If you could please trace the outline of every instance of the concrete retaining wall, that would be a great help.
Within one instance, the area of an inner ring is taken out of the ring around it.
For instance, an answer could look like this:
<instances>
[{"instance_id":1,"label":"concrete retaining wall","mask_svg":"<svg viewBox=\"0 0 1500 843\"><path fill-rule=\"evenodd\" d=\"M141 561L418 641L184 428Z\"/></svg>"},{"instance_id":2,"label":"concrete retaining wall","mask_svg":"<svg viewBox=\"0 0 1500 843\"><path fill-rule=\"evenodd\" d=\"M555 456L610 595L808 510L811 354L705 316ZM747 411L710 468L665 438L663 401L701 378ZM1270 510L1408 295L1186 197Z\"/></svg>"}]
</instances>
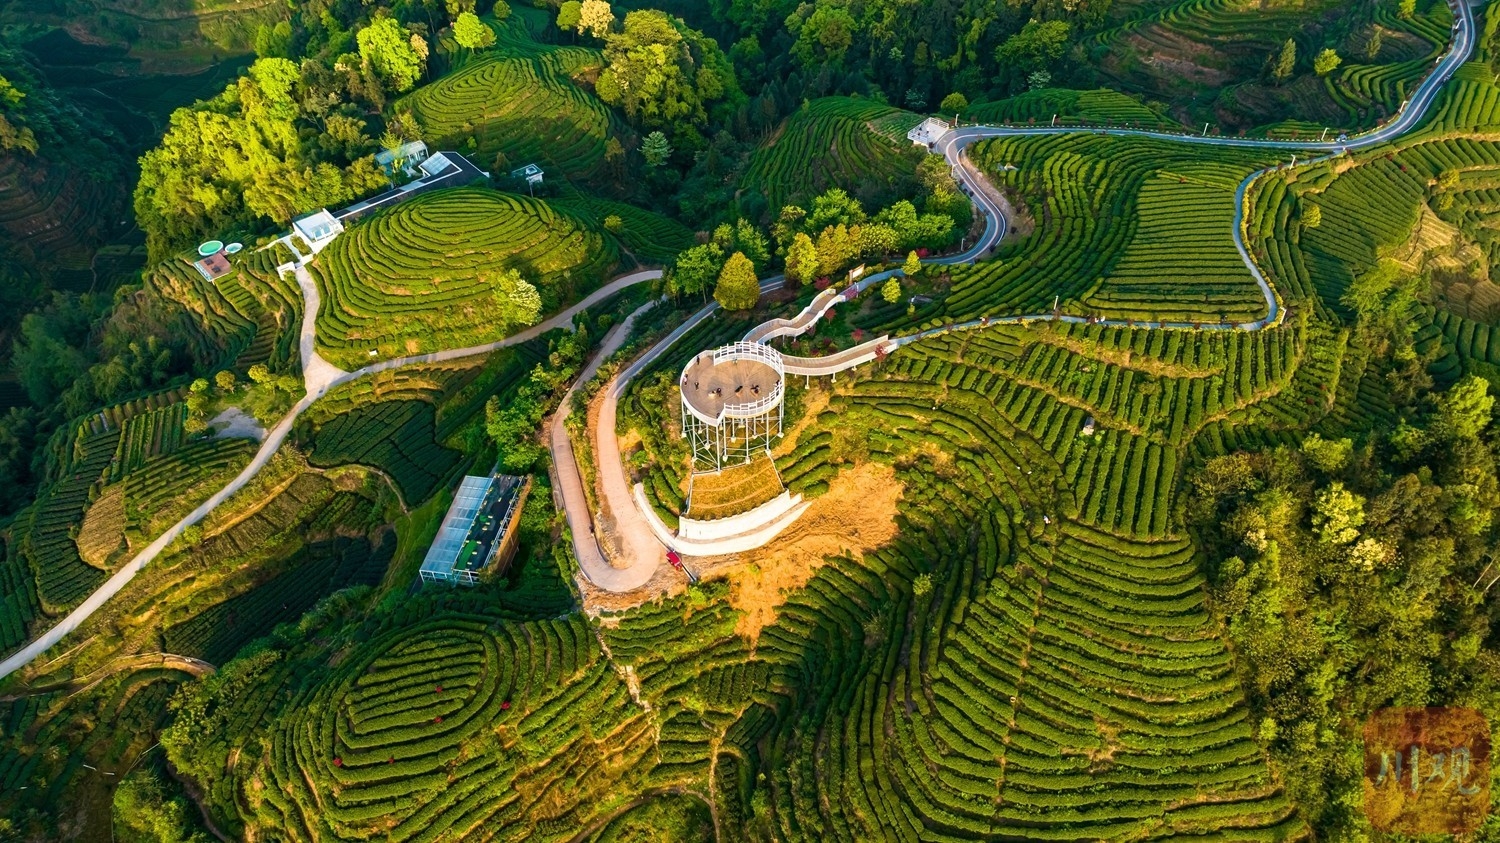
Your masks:
<instances>
[{"instance_id":1,"label":"concrete retaining wall","mask_svg":"<svg viewBox=\"0 0 1500 843\"><path fill-rule=\"evenodd\" d=\"M744 552L757 549L767 544L799 518L811 505L810 501L800 500L778 518L751 532L714 540L698 540L686 539L676 536L655 511L646 497L643 485L637 483L633 490L637 507L659 540L667 546L687 556L702 557Z\"/></svg>"}]
</instances>

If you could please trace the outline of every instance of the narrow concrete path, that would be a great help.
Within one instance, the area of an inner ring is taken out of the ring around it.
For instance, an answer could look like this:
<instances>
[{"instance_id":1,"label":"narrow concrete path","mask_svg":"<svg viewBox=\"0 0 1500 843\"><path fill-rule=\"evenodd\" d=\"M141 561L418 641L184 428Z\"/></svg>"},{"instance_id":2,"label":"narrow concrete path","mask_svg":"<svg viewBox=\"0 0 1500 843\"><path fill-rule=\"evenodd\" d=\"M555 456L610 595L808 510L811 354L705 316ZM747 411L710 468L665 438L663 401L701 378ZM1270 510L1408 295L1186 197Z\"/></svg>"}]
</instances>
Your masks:
<instances>
[{"instance_id":1,"label":"narrow concrete path","mask_svg":"<svg viewBox=\"0 0 1500 843\"><path fill-rule=\"evenodd\" d=\"M321 297L315 281L304 264L298 263L293 270L303 297L303 317L299 335L299 348L303 369L305 389L307 396L321 397L334 385L349 377L349 373L326 360L316 351L316 320L321 308Z\"/></svg>"},{"instance_id":2,"label":"narrow concrete path","mask_svg":"<svg viewBox=\"0 0 1500 843\"><path fill-rule=\"evenodd\" d=\"M387 360L339 375L333 383L340 384L368 375L416 364L449 361L488 353L527 342L555 329L571 329L574 318L584 311L638 284L659 279L662 275L661 269L649 269L635 272L615 278L567 309L531 327L498 341L461 348L431 352Z\"/></svg>"}]
</instances>

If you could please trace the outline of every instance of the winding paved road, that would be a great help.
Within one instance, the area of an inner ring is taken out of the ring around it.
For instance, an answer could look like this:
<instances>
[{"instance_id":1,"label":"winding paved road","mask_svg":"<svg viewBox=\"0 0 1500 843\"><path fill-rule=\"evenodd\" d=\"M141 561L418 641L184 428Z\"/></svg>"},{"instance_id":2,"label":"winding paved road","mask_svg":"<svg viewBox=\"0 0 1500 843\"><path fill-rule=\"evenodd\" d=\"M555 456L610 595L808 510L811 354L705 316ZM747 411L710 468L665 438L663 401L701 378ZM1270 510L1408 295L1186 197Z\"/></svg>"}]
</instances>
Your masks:
<instances>
[{"instance_id":1,"label":"winding paved road","mask_svg":"<svg viewBox=\"0 0 1500 843\"><path fill-rule=\"evenodd\" d=\"M612 566L600 546L595 529L596 519L590 509L566 423L572 411L572 399L595 375L603 362L619 348L628 337L636 317L658 303L653 301L639 308L608 333L590 362L580 373L563 399L550 424L550 445L556 476L555 488L562 499L572 538L575 556L585 577L599 588L614 592L627 592L643 586L655 572L656 566L636 564L619 568ZM621 465L614 422L618 393L607 392L595 433L594 446L596 464L613 466L614 470L601 469L601 483L605 500L616 517L621 557L636 560L660 557L661 547L644 523L636 525L628 519L634 514L639 521Z\"/></svg>"},{"instance_id":2,"label":"winding paved road","mask_svg":"<svg viewBox=\"0 0 1500 843\"><path fill-rule=\"evenodd\" d=\"M660 277L660 270L645 270L616 278L577 304L526 331L493 343L387 360L348 373L316 354L314 329L321 298L309 273L299 265L295 273L304 298L304 315L299 339L306 393L269 433L249 465L233 480L141 551L58 623L0 663L0 679L16 671L62 640L122 589L184 531L245 486L273 456L302 412L334 386L371 374L414 364L451 360L486 353L526 341L555 328L568 328L577 313L634 285ZM970 126L952 129L936 141L969 196L985 215L986 230L972 247L956 255L931 259L927 263L943 265L971 263L988 253L1004 236L1009 225L990 187L967 158L965 148L980 140L998 137L1093 132L1211 145L1316 151L1331 154L1372 146L1399 137L1417 126L1426 115L1443 85L1473 51L1475 37L1473 11L1467 1L1457 4L1455 37L1432 71L1414 91L1393 121L1368 132L1336 141L1292 141L1201 136L1129 129ZM1238 251L1266 297L1268 316L1254 322L1201 327L1254 331L1276 322L1282 313L1277 297L1249 255L1242 238L1244 197L1251 183L1270 168L1248 176L1236 190L1236 214L1233 236ZM710 303L615 378L605 399L613 403L630 379L657 358L693 326L710 316L717 306ZM625 568L593 569L606 582L627 591L650 579L660 561L655 551ZM987 318L939 328L892 342L897 347L932 334L991 324L1052 319L1051 313ZM587 506L566 499L565 510L576 540L585 521L592 536L592 519ZM868 276L856 284L861 292L901 271L897 269ZM1184 323L1133 323L1137 327L1198 327ZM762 289L780 287L781 277L763 280ZM623 323L610 334L619 342L624 340ZM603 348L593 361L593 368L608 355ZM1082 317L1064 316L1063 321L1084 322ZM553 435L554 448L568 437Z\"/></svg>"}]
</instances>

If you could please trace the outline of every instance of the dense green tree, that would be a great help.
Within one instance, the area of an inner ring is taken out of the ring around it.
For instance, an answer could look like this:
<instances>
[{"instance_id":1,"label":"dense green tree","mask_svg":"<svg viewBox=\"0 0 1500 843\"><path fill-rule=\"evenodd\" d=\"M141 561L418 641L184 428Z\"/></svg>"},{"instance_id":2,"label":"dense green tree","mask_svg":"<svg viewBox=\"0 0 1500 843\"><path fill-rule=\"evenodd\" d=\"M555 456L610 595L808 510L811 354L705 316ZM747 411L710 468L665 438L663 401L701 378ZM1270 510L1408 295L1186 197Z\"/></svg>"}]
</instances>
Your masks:
<instances>
[{"instance_id":1,"label":"dense green tree","mask_svg":"<svg viewBox=\"0 0 1500 843\"><path fill-rule=\"evenodd\" d=\"M287 59L256 60L248 73L213 100L175 111L161 143L141 159L141 174L135 193L135 210L153 256L159 257L202 236L260 217L285 225L296 214L322 206L335 206L378 188L384 180L369 158L361 157L345 168L315 158L320 151L315 134L304 138L297 125L299 110L293 93L299 79L297 67Z\"/></svg>"},{"instance_id":2,"label":"dense green tree","mask_svg":"<svg viewBox=\"0 0 1500 843\"><path fill-rule=\"evenodd\" d=\"M1333 440L1325 439L1317 433L1313 433L1304 439L1301 450L1309 463L1325 474L1334 474L1342 470L1348 464L1353 448L1353 440L1346 438Z\"/></svg>"},{"instance_id":3,"label":"dense green tree","mask_svg":"<svg viewBox=\"0 0 1500 843\"><path fill-rule=\"evenodd\" d=\"M689 248L678 254L667 273L668 292L674 295L698 295L706 298L723 268L725 259L723 250L713 242Z\"/></svg>"},{"instance_id":4,"label":"dense green tree","mask_svg":"<svg viewBox=\"0 0 1500 843\"><path fill-rule=\"evenodd\" d=\"M581 0L566 0L558 8L556 20L556 26L563 31L578 32L581 15Z\"/></svg>"},{"instance_id":5,"label":"dense green tree","mask_svg":"<svg viewBox=\"0 0 1500 843\"><path fill-rule=\"evenodd\" d=\"M512 11L508 0L496 0L493 6L493 16L499 21L506 21L510 16Z\"/></svg>"},{"instance_id":6,"label":"dense green tree","mask_svg":"<svg viewBox=\"0 0 1500 843\"><path fill-rule=\"evenodd\" d=\"M1489 393L1489 381L1470 373L1438 398L1435 425L1440 433L1458 439L1475 439L1489 424L1495 400Z\"/></svg>"},{"instance_id":7,"label":"dense green tree","mask_svg":"<svg viewBox=\"0 0 1500 843\"><path fill-rule=\"evenodd\" d=\"M496 39L494 32L489 26L485 24L472 12L465 12L460 14L453 23L454 40L462 47L470 50L487 48L494 45Z\"/></svg>"},{"instance_id":8,"label":"dense green tree","mask_svg":"<svg viewBox=\"0 0 1500 843\"><path fill-rule=\"evenodd\" d=\"M323 155L351 163L371 153L375 144L365 132L366 124L364 120L341 114L330 114L324 122L324 131L317 137L316 142Z\"/></svg>"},{"instance_id":9,"label":"dense green tree","mask_svg":"<svg viewBox=\"0 0 1500 843\"><path fill-rule=\"evenodd\" d=\"M806 217L804 225L806 231L816 231L830 225L856 225L865 221L867 217L859 202L841 188L832 188L814 199L812 210Z\"/></svg>"},{"instance_id":10,"label":"dense green tree","mask_svg":"<svg viewBox=\"0 0 1500 843\"><path fill-rule=\"evenodd\" d=\"M263 385L274 381L275 376L265 364L258 363L253 365L249 368L247 373L250 380L259 385Z\"/></svg>"},{"instance_id":11,"label":"dense green tree","mask_svg":"<svg viewBox=\"0 0 1500 843\"><path fill-rule=\"evenodd\" d=\"M1405 316L1416 301L1422 283L1420 277L1407 272L1400 264L1390 259L1382 259L1364 273L1354 279L1339 301L1354 311L1359 325L1367 333L1401 342L1410 337L1412 328Z\"/></svg>"},{"instance_id":12,"label":"dense green tree","mask_svg":"<svg viewBox=\"0 0 1500 843\"><path fill-rule=\"evenodd\" d=\"M646 136L642 142L641 151L648 165L652 167L660 167L667 162L673 150L665 134L660 131L653 131Z\"/></svg>"},{"instance_id":13,"label":"dense green tree","mask_svg":"<svg viewBox=\"0 0 1500 843\"><path fill-rule=\"evenodd\" d=\"M1039 21L1031 20L1017 33L1009 38L996 50L995 59L1002 66L1023 74L1034 70L1043 69L1060 58L1067 47L1070 31L1069 22L1062 20Z\"/></svg>"},{"instance_id":14,"label":"dense green tree","mask_svg":"<svg viewBox=\"0 0 1500 843\"><path fill-rule=\"evenodd\" d=\"M740 217L734 224L724 223L715 228L711 240L726 254L740 252L750 259L759 273L770 263L770 245L765 235L746 219Z\"/></svg>"},{"instance_id":15,"label":"dense green tree","mask_svg":"<svg viewBox=\"0 0 1500 843\"><path fill-rule=\"evenodd\" d=\"M891 227L896 236L895 249L912 250L919 247L940 247L952 241L955 227L954 219L944 214L918 214L915 207L908 201L902 199L876 215L874 222Z\"/></svg>"},{"instance_id":16,"label":"dense green tree","mask_svg":"<svg viewBox=\"0 0 1500 843\"><path fill-rule=\"evenodd\" d=\"M732 311L741 311L753 309L759 300L760 289L754 266L750 259L740 252L736 252L729 257L719 275L714 294L715 299L724 309Z\"/></svg>"},{"instance_id":17,"label":"dense green tree","mask_svg":"<svg viewBox=\"0 0 1500 843\"><path fill-rule=\"evenodd\" d=\"M12 353L13 365L30 399L39 406L47 406L54 401L86 371L88 359L79 348L82 344L81 339L70 339L65 330L41 313L31 313L22 318L19 337L15 342Z\"/></svg>"},{"instance_id":18,"label":"dense green tree","mask_svg":"<svg viewBox=\"0 0 1500 843\"><path fill-rule=\"evenodd\" d=\"M815 5L804 4L786 20L786 28L797 36L790 52L805 67L841 64L852 43L857 26L854 17L843 7L826 4Z\"/></svg>"},{"instance_id":19,"label":"dense green tree","mask_svg":"<svg viewBox=\"0 0 1500 843\"><path fill-rule=\"evenodd\" d=\"M675 133L708 122L708 107L718 102L734 102L741 98L733 69L715 42L667 14L652 9L628 12L621 31L606 36L605 68L596 82L595 91L604 102L623 107L628 117L650 127L671 127Z\"/></svg>"},{"instance_id":20,"label":"dense green tree","mask_svg":"<svg viewBox=\"0 0 1500 843\"><path fill-rule=\"evenodd\" d=\"M398 92L410 90L420 78L423 72L423 58L413 45L410 37L397 21L386 16L374 19L356 34L360 56L390 88Z\"/></svg>"},{"instance_id":21,"label":"dense green tree","mask_svg":"<svg viewBox=\"0 0 1500 843\"><path fill-rule=\"evenodd\" d=\"M1313 503L1312 525L1319 532L1320 540L1326 543L1347 544L1354 541L1359 536L1358 529L1365 523L1364 498L1346 489L1341 482L1334 482L1330 487L1319 492Z\"/></svg>"},{"instance_id":22,"label":"dense green tree","mask_svg":"<svg viewBox=\"0 0 1500 843\"><path fill-rule=\"evenodd\" d=\"M945 114L960 114L968 109L969 103L967 97L963 94L959 92L953 92L944 97L939 107L940 111Z\"/></svg>"},{"instance_id":23,"label":"dense green tree","mask_svg":"<svg viewBox=\"0 0 1500 843\"><path fill-rule=\"evenodd\" d=\"M520 327L534 324L539 317L542 304L540 295L535 286L524 279L518 270L511 268L500 273L492 283L498 319L508 325Z\"/></svg>"},{"instance_id":24,"label":"dense green tree","mask_svg":"<svg viewBox=\"0 0 1500 843\"><path fill-rule=\"evenodd\" d=\"M578 372L590 343L587 330L581 329L556 341L546 361L535 366L527 380L503 406L496 395L489 398L485 406L485 431L496 444L499 464L505 472L513 474L528 474L546 452L537 440L537 432L544 416L561 396Z\"/></svg>"},{"instance_id":25,"label":"dense green tree","mask_svg":"<svg viewBox=\"0 0 1500 843\"><path fill-rule=\"evenodd\" d=\"M170 796L155 773L145 769L136 769L125 777L115 789L112 801L112 819L121 827L157 843L209 843L209 836L194 829L190 819L189 809L185 798Z\"/></svg>"},{"instance_id":26,"label":"dense green tree","mask_svg":"<svg viewBox=\"0 0 1500 843\"><path fill-rule=\"evenodd\" d=\"M262 24L257 30L255 38L255 53L262 58L292 58L292 50L293 32L290 21L283 20L271 25Z\"/></svg>"}]
</instances>

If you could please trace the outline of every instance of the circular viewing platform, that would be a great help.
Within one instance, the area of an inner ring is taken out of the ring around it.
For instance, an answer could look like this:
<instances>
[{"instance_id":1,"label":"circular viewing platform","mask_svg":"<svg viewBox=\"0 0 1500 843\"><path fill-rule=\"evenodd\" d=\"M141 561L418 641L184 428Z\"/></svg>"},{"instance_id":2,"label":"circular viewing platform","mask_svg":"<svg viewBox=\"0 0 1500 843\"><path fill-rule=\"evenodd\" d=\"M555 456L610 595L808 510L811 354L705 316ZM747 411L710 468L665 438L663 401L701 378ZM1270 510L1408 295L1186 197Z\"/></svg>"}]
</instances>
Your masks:
<instances>
[{"instance_id":1,"label":"circular viewing platform","mask_svg":"<svg viewBox=\"0 0 1500 843\"><path fill-rule=\"evenodd\" d=\"M784 368L779 352L759 344L742 342L698 354L685 367L680 378L680 385L684 407L705 424L717 425L727 418L744 419L762 415L780 405L783 395Z\"/></svg>"}]
</instances>

